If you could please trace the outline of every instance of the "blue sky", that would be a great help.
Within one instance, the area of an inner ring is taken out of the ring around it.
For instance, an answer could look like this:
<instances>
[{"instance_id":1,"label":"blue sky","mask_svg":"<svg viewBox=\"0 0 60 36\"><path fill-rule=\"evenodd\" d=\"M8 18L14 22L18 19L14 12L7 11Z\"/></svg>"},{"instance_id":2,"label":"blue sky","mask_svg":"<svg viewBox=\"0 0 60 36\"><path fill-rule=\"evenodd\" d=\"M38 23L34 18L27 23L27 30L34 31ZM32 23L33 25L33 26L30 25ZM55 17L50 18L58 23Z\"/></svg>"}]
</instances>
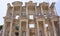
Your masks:
<instances>
[{"instance_id":1,"label":"blue sky","mask_svg":"<svg viewBox=\"0 0 60 36\"><path fill-rule=\"evenodd\" d=\"M28 0L0 0L0 25L3 25L4 23L4 19L2 18L6 15L7 9L7 3L11 3L10 4L15 1L20 1L25 2L23 3L30 1ZM52 2L56 2L56 6L55 4L56 10L57 12L60 17L60 0L31 0L34 2L40 3L44 1L49 2L51 5Z\"/></svg>"}]
</instances>

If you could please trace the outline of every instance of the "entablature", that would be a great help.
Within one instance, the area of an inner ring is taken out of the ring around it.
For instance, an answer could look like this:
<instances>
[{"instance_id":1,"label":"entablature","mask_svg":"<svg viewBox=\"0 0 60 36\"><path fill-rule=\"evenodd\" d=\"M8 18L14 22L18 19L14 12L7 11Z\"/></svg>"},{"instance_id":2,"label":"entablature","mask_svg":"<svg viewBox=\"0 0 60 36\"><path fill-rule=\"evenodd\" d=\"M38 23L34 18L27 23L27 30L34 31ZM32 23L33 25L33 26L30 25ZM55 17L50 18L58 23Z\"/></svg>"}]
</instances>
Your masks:
<instances>
[{"instance_id":1,"label":"entablature","mask_svg":"<svg viewBox=\"0 0 60 36\"><path fill-rule=\"evenodd\" d=\"M59 17L58 16L54 16L50 18L52 19L50 20L55 21L59 21Z\"/></svg>"}]
</instances>

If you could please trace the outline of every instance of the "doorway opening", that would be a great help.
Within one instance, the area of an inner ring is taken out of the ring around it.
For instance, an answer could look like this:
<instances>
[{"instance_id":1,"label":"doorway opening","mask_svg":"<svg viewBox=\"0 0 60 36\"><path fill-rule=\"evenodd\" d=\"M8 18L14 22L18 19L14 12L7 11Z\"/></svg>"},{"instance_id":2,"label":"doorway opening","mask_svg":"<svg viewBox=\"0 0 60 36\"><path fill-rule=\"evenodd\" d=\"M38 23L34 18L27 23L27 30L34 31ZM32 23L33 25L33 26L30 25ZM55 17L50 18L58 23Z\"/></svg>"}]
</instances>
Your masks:
<instances>
[{"instance_id":1,"label":"doorway opening","mask_svg":"<svg viewBox=\"0 0 60 36\"><path fill-rule=\"evenodd\" d=\"M14 35L19 36L19 33L17 32L14 33L16 34Z\"/></svg>"}]
</instances>

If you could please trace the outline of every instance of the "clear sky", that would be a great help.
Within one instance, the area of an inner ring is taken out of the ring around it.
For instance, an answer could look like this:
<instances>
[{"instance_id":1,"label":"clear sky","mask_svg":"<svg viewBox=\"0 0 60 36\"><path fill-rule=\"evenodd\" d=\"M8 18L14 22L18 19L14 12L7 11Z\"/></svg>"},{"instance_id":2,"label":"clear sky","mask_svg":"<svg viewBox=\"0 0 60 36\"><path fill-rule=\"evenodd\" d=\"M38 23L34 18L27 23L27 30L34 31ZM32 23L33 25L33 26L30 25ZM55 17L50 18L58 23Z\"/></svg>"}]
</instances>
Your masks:
<instances>
[{"instance_id":1,"label":"clear sky","mask_svg":"<svg viewBox=\"0 0 60 36\"><path fill-rule=\"evenodd\" d=\"M7 3L11 3L10 4L15 1L17 1L28 2L30 0L0 0L0 25L3 25L4 23L4 19L2 18L6 15L7 7ZM60 0L31 0L34 2L40 3L44 1L49 2L51 5L52 2L56 2L56 5L55 3L56 10L59 16L60 16Z\"/></svg>"}]
</instances>

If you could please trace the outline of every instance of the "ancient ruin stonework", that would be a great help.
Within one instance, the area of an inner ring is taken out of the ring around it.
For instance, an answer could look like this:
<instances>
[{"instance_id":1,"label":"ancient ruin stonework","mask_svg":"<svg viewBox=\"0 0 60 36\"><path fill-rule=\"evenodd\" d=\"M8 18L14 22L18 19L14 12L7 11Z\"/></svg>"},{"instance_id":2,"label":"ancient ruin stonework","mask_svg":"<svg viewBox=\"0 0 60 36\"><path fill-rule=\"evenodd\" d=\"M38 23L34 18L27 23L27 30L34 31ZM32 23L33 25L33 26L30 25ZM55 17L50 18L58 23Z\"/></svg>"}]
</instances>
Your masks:
<instances>
[{"instance_id":1,"label":"ancient ruin stonework","mask_svg":"<svg viewBox=\"0 0 60 36\"><path fill-rule=\"evenodd\" d=\"M60 23L59 16L57 14L55 6L55 3L53 3L50 5L49 3L45 2L40 3L37 7L37 3L34 3L31 1L25 3L25 6L21 6L23 5L23 2L17 1L16 1L11 4L14 6L11 6L9 2L7 5L8 6L6 16L4 18L4 23L5 23L3 27L3 31L2 36L59 36L59 21Z\"/></svg>"}]
</instances>

